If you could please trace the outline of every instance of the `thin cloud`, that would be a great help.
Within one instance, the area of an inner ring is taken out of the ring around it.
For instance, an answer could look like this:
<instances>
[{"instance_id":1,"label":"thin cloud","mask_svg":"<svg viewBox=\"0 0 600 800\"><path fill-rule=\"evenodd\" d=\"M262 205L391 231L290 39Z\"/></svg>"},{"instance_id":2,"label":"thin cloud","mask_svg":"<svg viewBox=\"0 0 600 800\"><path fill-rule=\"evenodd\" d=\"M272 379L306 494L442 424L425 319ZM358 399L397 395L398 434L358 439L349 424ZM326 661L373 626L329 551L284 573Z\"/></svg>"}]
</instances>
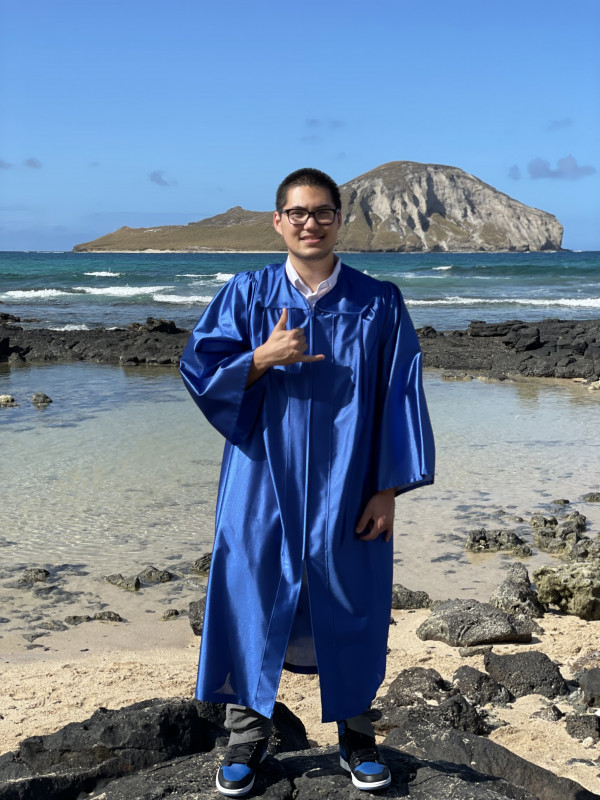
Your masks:
<instances>
[{"instance_id":1,"label":"thin cloud","mask_svg":"<svg viewBox=\"0 0 600 800\"><path fill-rule=\"evenodd\" d=\"M0 169L11 169L13 165L11 163L7 162L2 159L0 159Z\"/></svg>"},{"instance_id":2,"label":"thin cloud","mask_svg":"<svg viewBox=\"0 0 600 800\"><path fill-rule=\"evenodd\" d=\"M509 168L508 173L508 177L514 180L520 180L521 176L521 172L519 167L517 166L519 165L514 165Z\"/></svg>"},{"instance_id":3,"label":"thin cloud","mask_svg":"<svg viewBox=\"0 0 600 800\"><path fill-rule=\"evenodd\" d=\"M27 159L23 161L23 166L34 169L38 169L42 168L42 164L36 157L32 157Z\"/></svg>"},{"instance_id":4,"label":"thin cloud","mask_svg":"<svg viewBox=\"0 0 600 800\"><path fill-rule=\"evenodd\" d=\"M173 186L177 184L177 182L172 180L167 180L164 170L156 170L148 174L149 179L153 182L160 186L165 187Z\"/></svg>"},{"instance_id":5,"label":"thin cloud","mask_svg":"<svg viewBox=\"0 0 600 800\"><path fill-rule=\"evenodd\" d=\"M308 118L306 121L306 126L310 128L325 126L331 129L338 129L345 126L345 122L339 119L331 119Z\"/></svg>"},{"instance_id":6,"label":"thin cloud","mask_svg":"<svg viewBox=\"0 0 600 800\"><path fill-rule=\"evenodd\" d=\"M576 159L570 155L566 157L558 160L556 169L552 169L550 162L541 158L534 159L529 163L527 168L531 179L558 179L577 180L596 173L596 168L590 165L578 165Z\"/></svg>"},{"instance_id":7,"label":"thin cloud","mask_svg":"<svg viewBox=\"0 0 600 800\"><path fill-rule=\"evenodd\" d=\"M547 126L547 130L551 131L555 131L564 129L573 126L573 119L569 117L559 119L550 121Z\"/></svg>"}]
</instances>

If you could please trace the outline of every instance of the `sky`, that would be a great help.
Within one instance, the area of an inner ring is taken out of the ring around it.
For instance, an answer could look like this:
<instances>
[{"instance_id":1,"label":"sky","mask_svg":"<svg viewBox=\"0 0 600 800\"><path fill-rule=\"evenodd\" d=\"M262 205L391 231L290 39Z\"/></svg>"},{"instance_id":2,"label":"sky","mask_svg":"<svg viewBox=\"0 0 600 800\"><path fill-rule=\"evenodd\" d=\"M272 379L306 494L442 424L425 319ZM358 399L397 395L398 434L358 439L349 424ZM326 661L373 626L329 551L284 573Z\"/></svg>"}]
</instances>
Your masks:
<instances>
[{"instance_id":1,"label":"sky","mask_svg":"<svg viewBox=\"0 0 600 800\"><path fill-rule=\"evenodd\" d=\"M306 165L321 168L341 184L388 161L405 160L456 166L520 201L554 214L565 227L564 248L600 251L600 0L380 0L376 2L299 0L0 0L0 250L66 250L125 225L139 227L187 223L220 213L237 204L251 210L272 210L276 186L290 171Z\"/></svg>"}]
</instances>

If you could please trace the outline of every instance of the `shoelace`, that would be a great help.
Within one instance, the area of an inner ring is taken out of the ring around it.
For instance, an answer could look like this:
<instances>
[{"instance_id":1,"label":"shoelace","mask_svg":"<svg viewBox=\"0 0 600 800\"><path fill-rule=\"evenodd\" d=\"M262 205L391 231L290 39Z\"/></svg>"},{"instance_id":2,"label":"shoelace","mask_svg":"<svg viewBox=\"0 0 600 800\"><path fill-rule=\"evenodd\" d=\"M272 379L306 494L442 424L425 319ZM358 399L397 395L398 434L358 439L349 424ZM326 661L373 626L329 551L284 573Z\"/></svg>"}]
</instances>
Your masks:
<instances>
[{"instance_id":1,"label":"shoelace","mask_svg":"<svg viewBox=\"0 0 600 800\"><path fill-rule=\"evenodd\" d=\"M257 746L257 742L247 742L230 746L224 764L228 766L235 763L244 764L248 764Z\"/></svg>"},{"instance_id":2,"label":"shoelace","mask_svg":"<svg viewBox=\"0 0 600 800\"><path fill-rule=\"evenodd\" d=\"M376 748L365 748L367 749L356 750L352 752L352 757L358 764L366 762L378 762L379 758Z\"/></svg>"}]
</instances>

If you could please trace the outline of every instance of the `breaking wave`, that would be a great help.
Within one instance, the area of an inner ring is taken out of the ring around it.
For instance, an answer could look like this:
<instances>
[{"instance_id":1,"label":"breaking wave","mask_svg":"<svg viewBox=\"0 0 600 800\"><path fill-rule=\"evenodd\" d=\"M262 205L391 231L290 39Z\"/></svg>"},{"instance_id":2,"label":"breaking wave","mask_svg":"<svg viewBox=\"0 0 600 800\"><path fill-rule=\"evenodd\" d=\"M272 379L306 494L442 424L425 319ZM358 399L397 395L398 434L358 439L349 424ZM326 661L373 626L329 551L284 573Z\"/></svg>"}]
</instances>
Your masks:
<instances>
[{"instance_id":1,"label":"breaking wave","mask_svg":"<svg viewBox=\"0 0 600 800\"><path fill-rule=\"evenodd\" d=\"M16 300L45 299L69 295L71 292L55 289L32 289L30 290L10 290L1 295L0 298Z\"/></svg>"},{"instance_id":2,"label":"breaking wave","mask_svg":"<svg viewBox=\"0 0 600 800\"><path fill-rule=\"evenodd\" d=\"M212 296L196 295L188 295L186 296L180 295L158 294L154 294L153 298L155 302L179 304L207 304L211 302L213 298Z\"/></svg>"},{"instance_id":3,"label":"breaking wave","mask_svg":"<svg viewBox=\"0 0 600 800\"><path fill-rule=\"evenodd\" d=\"M84 324L69 324L62 326L52 326L48 328L49 330L58 331L58 332L63 331L90 330L88 326Z\"/></svg>"},{"instance_id":4,"label":"breaking wave","mask_svg":"<svg viewBox=\"0 0 600 800\"><path fill-rule=\"evenodd\" d=\"M412 300L405 298L406 304L410 306L463 306L510 305L545 307L563 307L600 309L600 297L592 298L496 298L492 299L484 298L448 297L442 299L426 300Z\"/></svg>"},{"instance_id":5,"label":"breaking wave","mask_svg":"<svg viewBox=\"0 0 600 800\"><path fill-rule=\"evenodd\" d=\"M132 287L128 286L118 287L89 287L82 286L78 287L74 287L74 291L77 292L92 295L102 295L114 297L131 297L143 295L152 295L156 293L170 289L170 286L137 286Z\"/></svg>"},{"instance_id":6,"label":"breaking wave","mask_svg":"<svg viewBox=\"0 0 600 800\"><path fill-rule=\"evenodd\" d=\"M105 277L117 277L122 275L123 273L119 272L107 271L94 271L90 272L84 272L83 274L88 276Z\"/></svg>"}]
</instances>

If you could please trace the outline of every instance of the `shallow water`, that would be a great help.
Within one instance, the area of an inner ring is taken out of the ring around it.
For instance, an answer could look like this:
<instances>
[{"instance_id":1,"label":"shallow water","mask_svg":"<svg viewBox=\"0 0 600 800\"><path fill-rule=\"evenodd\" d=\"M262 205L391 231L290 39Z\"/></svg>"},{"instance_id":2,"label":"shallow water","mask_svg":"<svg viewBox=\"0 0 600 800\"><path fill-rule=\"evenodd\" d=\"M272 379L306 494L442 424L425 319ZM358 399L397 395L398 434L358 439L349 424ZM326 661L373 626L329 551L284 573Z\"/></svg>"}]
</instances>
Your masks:
<instances>
[{"instance_id":1,"label":"shallow water","mask_svg":"<svg viewBox=\"0 0 600 800\"><path fill-rule=\"evenodd\" d=\"M84 363L63 365L0 367L0 394L13 394L20 407L0 409L1 466L0 563L3 569L24 565L86 564L94 574L131 573L152 562L161 567L174 559L193 560L211 547L216 493L222 447L221 437L208 425L189 398L175 370L143 367L129 368ZM428 590L433 597L460 596L488 597L508 560L504 556L468 557L464 549L465 532L477 527L522 529L515 522L503 520L500 514L558 513L550 501L563 496L588 517L590 536L600 532L600 504L580 503L581 496L600 487L600 394L575 383L530 380L517 383L448 382L438 372L428 372L424 381L437 440L438 464L436 484L398 498L396 520L396 580L410 587ZM55 401L45 409L35 409L29 399L34 391L44 391ZM532 566L552 559L543 553L528 561Z\"/></svg>"}]
</instances>

